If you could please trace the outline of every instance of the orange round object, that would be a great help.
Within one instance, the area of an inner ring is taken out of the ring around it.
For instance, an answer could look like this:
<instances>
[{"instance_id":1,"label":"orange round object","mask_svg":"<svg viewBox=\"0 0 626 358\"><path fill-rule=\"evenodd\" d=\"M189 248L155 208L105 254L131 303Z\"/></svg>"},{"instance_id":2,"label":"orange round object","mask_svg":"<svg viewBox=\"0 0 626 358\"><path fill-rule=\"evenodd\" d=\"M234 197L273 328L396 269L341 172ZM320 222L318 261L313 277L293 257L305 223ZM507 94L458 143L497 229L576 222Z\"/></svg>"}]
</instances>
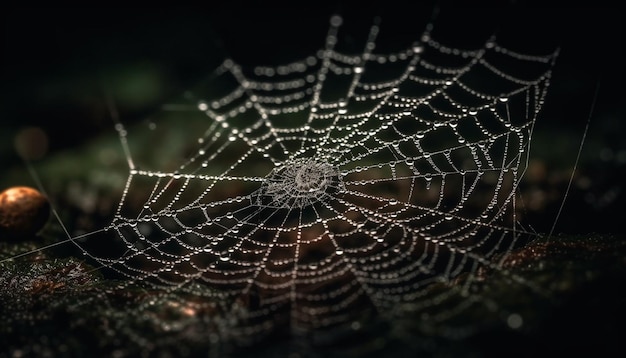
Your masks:
<instances>
[{"instance_id":1,"label":"orange round object","mask_svg":"<svg viewBox=\"0 0 626 358\"><path fill-rule=\"evenodd\" d=\"M7 189L0 194L0 239L7 238L22 238L34 235L41 230L48 220L50 215L50 205L46 197L35 189L29 187L21 186Z\"/></svg>"}]
</instances>

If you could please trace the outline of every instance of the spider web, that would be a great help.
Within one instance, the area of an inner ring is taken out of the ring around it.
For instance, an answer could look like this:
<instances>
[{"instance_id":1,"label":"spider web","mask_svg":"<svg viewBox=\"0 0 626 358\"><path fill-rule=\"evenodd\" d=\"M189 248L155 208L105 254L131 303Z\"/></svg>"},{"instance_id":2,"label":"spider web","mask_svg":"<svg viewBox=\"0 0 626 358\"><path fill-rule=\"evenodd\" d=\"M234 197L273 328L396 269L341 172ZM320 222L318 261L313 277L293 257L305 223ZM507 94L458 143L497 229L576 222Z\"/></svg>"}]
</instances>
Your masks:
<instances>
[{"instance_id":1,"label":"spider web","mask_svg":"<svg viewBox=\"0 0 626 358\"><path fill-rule=\"evenodd\" d=\"M124 277L121 287L139 284L162 293L186 293L196 299L177 302L177 306L226 318L215 328L223 335L258 338L285 327L291 334L318 332L337 326L359 327L371 317L390 318L422 311L424 320L443 321L474 304L495 305L473 293L472 287L480 281L480 270L491 269L508 274L501 264L506 254L532 236L516 223L516 191L525 166L533 127L545 98L557 52L540 56L523 54L505 48L491 36L479 48L461 49L438 42L429 24L415 44L393 53L376 53L377 24L372 27L360 53L342 52L339 43L340 16L333 17L322 49L311 56L285 65L246 68L227 58L214 72L201 98L195 90L185 102L165 106L159 126L197 125L198 132L182 161L174 164L157 141L142 144L164 151L161 163L141 163L122 123L115 126L126 149L130 171L118 209L106 232L115 234L105 255L83 246L84 253ZM510 274L511 279L528 285L523 279ZM444 284L445 289L430 289Z\"/></svg>"}]
</instances>

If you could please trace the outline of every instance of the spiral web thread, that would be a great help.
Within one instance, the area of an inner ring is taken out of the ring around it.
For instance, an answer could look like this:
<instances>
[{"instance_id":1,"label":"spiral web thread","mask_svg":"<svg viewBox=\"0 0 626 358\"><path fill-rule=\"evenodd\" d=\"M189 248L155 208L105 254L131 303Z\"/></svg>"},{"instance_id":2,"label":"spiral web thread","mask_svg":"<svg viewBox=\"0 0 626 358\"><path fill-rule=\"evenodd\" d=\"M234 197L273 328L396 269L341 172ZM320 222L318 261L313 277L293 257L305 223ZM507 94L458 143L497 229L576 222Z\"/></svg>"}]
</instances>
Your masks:
<instances>
[{"instance_id":1,"label":"spiral web thread","mask_svg":"<svg viewBox=\"0 0 626 358\"><path fill-rule=\"evenodd\" d=\"M429 312L423 318L445 319L475 303L492 304L471 293L481 267L503 271L501 258L529 235L515 223L515 195L526 160L533 126L543 104L557 52L539 56L513 52L489 37L479 49L451 48L435 40L429 24L417 42L397 53L379 54L374 51L379 26L372 26L362 53L346 54L336 48L341 18L334 16L323 49L308 58L277 67L243 68L228 58L215 72L212 80L223 93L168 108L184 126L186 116L202 117L205 132L197 138L192 151L180 165L161 171L135 168L129 155L131 169L119 208L107 231L115 233L120 252L110 257L98 257L88 250L84 252L128 279L124 285L141 283L164 292L185 292L201 299L178 303L197 313L211 301L245 335L259 334L284 325L292 332L308 331L360 321L369 315L388 317L409 312ZM464 298L440 311L435 310L443 301L456 296ZM427 288L436 283L447 285L448 289L434 291ZM125 129L118 127L122 140L126 141Z\"/></svg>"}]
</instances>

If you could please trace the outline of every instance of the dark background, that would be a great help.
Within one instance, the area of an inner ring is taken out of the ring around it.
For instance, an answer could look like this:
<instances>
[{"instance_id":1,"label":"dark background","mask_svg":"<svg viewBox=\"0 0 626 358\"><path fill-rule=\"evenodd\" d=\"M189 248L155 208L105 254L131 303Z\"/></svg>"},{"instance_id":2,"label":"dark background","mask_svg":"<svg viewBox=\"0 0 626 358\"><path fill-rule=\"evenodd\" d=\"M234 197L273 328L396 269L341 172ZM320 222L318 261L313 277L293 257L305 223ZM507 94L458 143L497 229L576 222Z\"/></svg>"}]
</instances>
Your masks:
<instances>
[{"instance_id":1,"label":"dark background","mask_svg":"<svg viewBox=\"0 0 626 358\"><path fill-rule=\"evenodd\" d=\"M51 159L54 155L80 150L84 144L103 134L114 135L113 124L105 104L104 88L108 89L119 109L122 121L128 124L140 121L203 80L226 56L247 65L280 64L311 55L322 46L331 14L340 13L345 19L339 37L358 47L376 16L381 17L380 51L402 48L418 37L431 15L435 1L409 7L385 1L374 7L356 3L296 2L289 7L228 1L204 8L79 9L5 8L0 13L2 32L0 55L2 78L0 82L0 186L33 184L14 148L14 138L24 127L38 126L46 133L49 141L46 155L34 161L36 165ZM532 158L546 166L547 174L534 186L554 196L542 209L528 213L524 221L538 232L549 232L557 215L587 122L591 118L576 177L554 232L571 234L608 233L623 235L624 199L623 183L626 176L626 143L624 126L624 48L622 11L612 8L555 8L537 7L526 1L511 2L489 6L458 7L442 4L436 25L443 35L460 45L480 34L496 31L500 40L521 52L544 54L557 46L561 48L547 99L534 134ZM619 344L623 303L618 290L624 287L623 277L611 277L583 291L558 313L534 342L549 347L544 353L571 350L570 354L589 343L609 342L608 351ZM502 352L515 356L505 340L497 343L490 335L487 346L507 348ZM25 173L21 180L9 175L16 171Z\"/></svg>"},{"instance_id":2,"label":"dark background","mask_svg":"<svg viewBox=\"0 0 626 358\"><path fill-rule=\"evenodd\" d=\"M284 7L269 3L255 5L230 1L204 8L80 9L9 8L2 11L2 35L0 97L0 164L7 169L24 167L13 147L14 137L25 125L43 128L49 139L47 157L62 150L77 148L98 134L112 131L112 123L105 105L104 88L108 89L119 108L122 122L133 123L158 110L161 105L202 81L227 56L245 65L280 64L312 54L323 45L329 17L335 13L343 14L344 23L339 37L359 47L375 17L381 17L378 51L398 49L416 39L431 16L436 1L410 7L385 2L376 6L347 3L315 2ZM623 41L620 11L609 8L541 8L527 2L494 2L497 6L456 7L436 2L440 8L437 29L461 47L466 39L496 31L501 41L522 52L543 54L558 45L561 49L548 97L535 133L532 156L543 162L548 169L544 185L552 185L562 197L592 105L594 109L578 172L587 179L586 185L573 185L555 232L581 233L592 232L620 233L624 196L622 185L626 164L626 146L624 138ZM527 219L538 232L549 232L561 201L553 199L543 209L529 214ZM21 183L3 183L7 186Z\"/></svg>"}]
</instances>

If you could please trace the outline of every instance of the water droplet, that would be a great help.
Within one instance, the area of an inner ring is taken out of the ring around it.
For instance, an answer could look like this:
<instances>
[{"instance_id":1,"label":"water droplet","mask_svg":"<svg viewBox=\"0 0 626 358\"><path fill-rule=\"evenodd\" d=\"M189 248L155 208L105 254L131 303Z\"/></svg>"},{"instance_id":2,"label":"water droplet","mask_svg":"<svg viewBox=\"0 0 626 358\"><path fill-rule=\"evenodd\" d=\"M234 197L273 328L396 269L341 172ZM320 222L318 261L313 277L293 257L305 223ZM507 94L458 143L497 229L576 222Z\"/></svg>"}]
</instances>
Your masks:
<instances>
[{"instance_id":1,"label":"water droplet","mask_svg":"<svg viewBox=\"0 0 626 358\"><path fill-rule=\"evenodd\" d=\"M335 15L331 17L330 22L331 26L336 27L341 26L341 25L343 21L342 17L338 15Z\"/></svg>"}]
</instances>

